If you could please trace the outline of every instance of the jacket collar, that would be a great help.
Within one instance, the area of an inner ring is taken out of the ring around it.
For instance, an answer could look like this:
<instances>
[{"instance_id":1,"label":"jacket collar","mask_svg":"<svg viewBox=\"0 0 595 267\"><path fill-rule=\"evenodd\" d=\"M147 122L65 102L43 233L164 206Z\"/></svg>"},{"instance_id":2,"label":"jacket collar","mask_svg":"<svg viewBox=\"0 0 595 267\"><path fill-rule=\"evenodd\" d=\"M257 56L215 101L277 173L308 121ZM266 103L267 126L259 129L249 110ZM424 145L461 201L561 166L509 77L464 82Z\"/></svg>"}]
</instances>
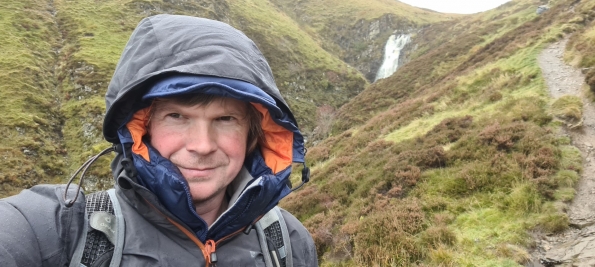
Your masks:
<instances>
[{"instance_id":1,"label":"jacket collar","mask_svg":"<svg viewBox=\"0 0 595 267\"><path fill-rule=\"evenodd\" d=\"M125 172L121 162L131 156L136 174L133 178L126 174L125 178L139 185L132 188L136 191L142 191L143 195L147 195L147 191L151 193L150 197L144 199L158 202L152 205L162 207L194 232L197 237L203 242L211 239L216 241L243 228L251 226L261 216L277 205L282 198L289 194L291 190L287 184L287 180L291 172L291 166L275 174L274 175L266 165L259 151L255 151L247 157L243 169L228 189L231 197L230 206L209 228L196 212L188 187L187 183L178 170L170 161L164 158L148 144L147 145L151 161L146 161L142 156L129 152L117 157L114 170L121 170L119 180ZM129 131L123 130L120 134L125 134ZM131 199L132 203L140 200ZM133 193L132 197L137 198Z\"/></svg>"}]
</instances>

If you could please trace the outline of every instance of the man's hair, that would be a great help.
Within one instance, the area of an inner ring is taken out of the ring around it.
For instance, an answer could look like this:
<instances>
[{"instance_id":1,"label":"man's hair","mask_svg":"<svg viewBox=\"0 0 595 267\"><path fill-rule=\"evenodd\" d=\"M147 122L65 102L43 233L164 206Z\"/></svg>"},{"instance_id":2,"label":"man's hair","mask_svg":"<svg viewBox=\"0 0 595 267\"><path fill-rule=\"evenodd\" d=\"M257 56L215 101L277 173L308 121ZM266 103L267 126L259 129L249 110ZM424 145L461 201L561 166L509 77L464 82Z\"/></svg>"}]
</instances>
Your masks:
<instances>
[{"instance_id":1,"label":"man's hair","mask_svg":"<svg viewBox=\"0 0 595 267\"><path fill-rule=\"evenodd\" d=\"M253 105L248 102L244 102L247 108L246 117L249 127L247 142L246 154L249 154L255 150L258 145L262 146L266 144L266 140L263 132L261 123L262 119L262 115ZM153 100L152 106L147 124L150 125L152 117L155 111L155 104L165 101L172 101L183 106L196 106L194 105L205 106L210 104L210 103L224 99L225 97L209 94L196 93L194 94L162 98L157 98Z\"/></svg>"}]
</instances>

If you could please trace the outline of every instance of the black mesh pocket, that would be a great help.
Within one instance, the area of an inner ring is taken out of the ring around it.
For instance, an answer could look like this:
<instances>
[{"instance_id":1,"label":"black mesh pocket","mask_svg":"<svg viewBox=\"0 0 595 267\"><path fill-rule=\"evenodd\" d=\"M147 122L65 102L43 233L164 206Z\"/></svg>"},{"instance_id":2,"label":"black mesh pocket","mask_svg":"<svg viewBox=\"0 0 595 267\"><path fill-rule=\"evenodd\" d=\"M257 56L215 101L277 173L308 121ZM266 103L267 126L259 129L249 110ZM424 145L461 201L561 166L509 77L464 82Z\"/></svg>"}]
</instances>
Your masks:
<instances>
[{"instance_id":1,"label":"black mesh pocket","mask_svg":"<svg viewBox=\"0 0 595 267\"><path fill-rule=\"evenodd\" d=\"M97 259L107 253L113 254L114 246L103 233L97 230L90 228L90 231L88 232L81 262L86 266L90 266L97 261ZM114 209L108 193L105 191L100 191L86 196L86 210L89 218L93 212L100 211L108 212L114 215Z\"/></svg>"},{"instance_id":2,"label":"black mesh pocket","mask_svg":"<svg viewBox=\"0 0 595 267\"><path fill-rule=\"evenodd\" d=\"M277 249L282 248L284 245L282 232L279 221L276 221L266 228L264 230L266 236L274 245ZM281 267L286 267L286 260L285 255L280 255L284 258L281 258L280 261Z\"/></svg>"}]
</instances>

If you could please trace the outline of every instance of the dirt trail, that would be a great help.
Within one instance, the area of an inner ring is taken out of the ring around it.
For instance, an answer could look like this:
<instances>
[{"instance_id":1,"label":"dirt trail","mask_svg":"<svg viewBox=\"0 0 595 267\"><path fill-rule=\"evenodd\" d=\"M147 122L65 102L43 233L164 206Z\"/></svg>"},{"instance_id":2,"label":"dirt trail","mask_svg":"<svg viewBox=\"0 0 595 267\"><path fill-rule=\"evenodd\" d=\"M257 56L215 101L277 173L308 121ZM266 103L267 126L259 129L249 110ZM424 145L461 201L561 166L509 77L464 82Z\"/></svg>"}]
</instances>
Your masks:
<instances>
[{"instance_id":1,"label":"dirt trail","mask_svg":"<svg viewBox=\"0 0 595 267\"><path fill-rule=\"evenodd\" d=\"M595 159L594 155L595 133L595 108L584 95L583 89L584 77L580 70L574 68L563 62L563 55L567 41L567 38L549 46L538 56L538 63L542 70L547 86L552 97L557 98L566 95L574 95L582 98L584 107L583 114L583 126L573 130L564 130L566 134L572 139L572 144L580 150L583 157L583 172L581 178L576 187L576 196L567 210L570 220L570 228L566 231L557 235L543 236L538 239L533 261L526 266L595 266Z\"/></svg>"}]
</instances>

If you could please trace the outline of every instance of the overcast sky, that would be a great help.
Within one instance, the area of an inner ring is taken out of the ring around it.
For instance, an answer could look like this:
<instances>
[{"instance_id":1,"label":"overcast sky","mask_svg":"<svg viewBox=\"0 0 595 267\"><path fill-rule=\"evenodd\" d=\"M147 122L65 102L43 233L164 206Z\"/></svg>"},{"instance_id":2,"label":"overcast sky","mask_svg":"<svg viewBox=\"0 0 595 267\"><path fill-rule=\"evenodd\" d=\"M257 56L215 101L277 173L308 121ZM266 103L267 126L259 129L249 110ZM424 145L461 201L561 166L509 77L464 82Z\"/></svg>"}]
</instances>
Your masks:
<instances>
[{"instance_id":1,"label":"overcast sky","mask_svg":"<svg viewBox=\"0 0 595 267\"><path fill-rule=\"evenodd\" d=\"M449 13L468 14L480 12L492 9L497 7L511 0L397 0L399 1L413 6L431 9L432 10L445 13Z\"/></svg>"}]
</instances>

